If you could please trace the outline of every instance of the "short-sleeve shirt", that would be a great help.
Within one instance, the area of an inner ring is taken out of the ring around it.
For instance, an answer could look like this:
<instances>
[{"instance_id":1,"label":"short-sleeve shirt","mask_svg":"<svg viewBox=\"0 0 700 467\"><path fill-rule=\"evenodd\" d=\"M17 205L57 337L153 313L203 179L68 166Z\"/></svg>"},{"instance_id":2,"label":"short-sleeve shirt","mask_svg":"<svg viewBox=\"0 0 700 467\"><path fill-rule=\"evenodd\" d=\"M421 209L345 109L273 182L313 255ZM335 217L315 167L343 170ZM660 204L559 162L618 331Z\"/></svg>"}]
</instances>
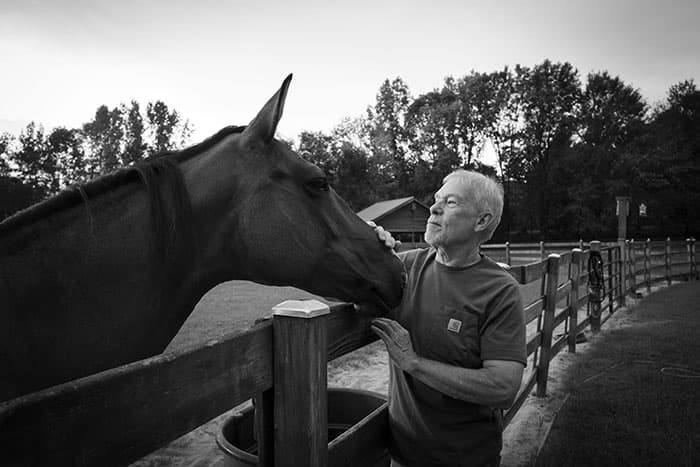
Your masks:
<instances>
[{"instance_id":1,"label":"short-sleeve shirt","mask_svg":"<svg viewBox=\"0 0 700 467\"><path fill-rule=\"evenodd\" d=\"M408 250L400 255L408 273L408 283L401 303L391 316L409 331L414 349L419 356L459 367L475 369L481 368L484 360L508 360L526 363L525 322L518 284L510 274L488 257L483 256L476 264L463 268L452 268L437 262L435 249ZM500 410L456 399L438 391L391 365L389 418L392 437L391 450L393 457L409 466L476 465L498 458L502 443Z\"/></svg>"}]
</instances>

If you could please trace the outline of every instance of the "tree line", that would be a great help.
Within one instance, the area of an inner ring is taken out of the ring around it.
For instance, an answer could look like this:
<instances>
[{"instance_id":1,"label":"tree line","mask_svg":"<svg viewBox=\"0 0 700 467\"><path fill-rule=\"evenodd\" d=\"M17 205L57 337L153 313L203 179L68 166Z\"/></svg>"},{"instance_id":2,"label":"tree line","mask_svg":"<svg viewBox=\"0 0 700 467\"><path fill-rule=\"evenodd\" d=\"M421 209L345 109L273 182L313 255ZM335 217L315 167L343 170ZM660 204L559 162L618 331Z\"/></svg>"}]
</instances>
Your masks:
<instances>
[{"instance_id":1,"label":"tree line","mask_svg":"<svg viewBox=\"0 0 700 467\"><path fill-rule=\"evenodd\" d=\"M111 172L120 167L131 165L154 154L183 147L188 142L191 132L191 124L175 110L169 108L163 101L149 102L144 109L134 100L127 104L123 103L111 109L104 105L98 107L92 119L78 128L58 127L47 133L41 125L31 121L17 138L9 133L0 134L0 220L23 208L57 193L68 186L83 183L99 175Z\"/></svg>"},{"instance_id":2,"label":"tree line","mask_svg":"<svg viewBox=\"0 0 700 467\"><path fill-rule=\"evenodd\" d=\"M696 209L700 204L700 95L692 79L670 86L666 100L651 107L636 88L605 71L589 73L582 84L578 71L571 64L546 61L531 67L518 66L489 73L471 72L461 77L447 77L441 87L413 97L407 84L400 77L382 82L375 101L361 118L343 120L332 132L305 132L300 135L296 150L321 167L331 176L333 187L357 210L377 201L413 195L428 205L443 176L456 168L467 168L498 177L504 186L505 202L503 220L493 239L497 241L556 240L586 238L615 238L617 222L615 196L631 196L633 209L628 222L630 236L689 235L700 231ZM495 158L497 166L487 165L483 159L490 152ZM639 216L639 204L646 205L648 216Z\"/></svg>"},{"instance_id":3,"label":"tree line","mask_svg":"<svg viewBox=\"0 0 700 467\"><path fill-rule=\"evenodd\" d=\"M629 236L696 235L700 226L696 209L700 200L700 93L691 79L671 86L664 101L651 106L632 85L605 71L589 73L583 81L572 64L546 60L534 66L517 66L488 73L472 72L460 77L446 77L440 87L414 97L401 77L384 81L364 116L344 119L330 132L302 132L292 144L301 155L323 169L336 190L357 211L379 200L413 196L429 204L444 175L457 168L473 169L496 177L503 183L505 194L504 215L494 241L554 240L616 237L615 195L632 196ZM136 101L110 109L100 105L91 121L76 129L57 128L46 136L40 126L32 123L16 138L6 134L0 138L1 217L64 188L161 151L183 147L191 132L189 122L162 102L149 103L144 113ZM495 165L488 165L483 158L490 153L495 157ZM645 204L647 216L639 215L638 206Z\"/></svg>"}]
</instances>

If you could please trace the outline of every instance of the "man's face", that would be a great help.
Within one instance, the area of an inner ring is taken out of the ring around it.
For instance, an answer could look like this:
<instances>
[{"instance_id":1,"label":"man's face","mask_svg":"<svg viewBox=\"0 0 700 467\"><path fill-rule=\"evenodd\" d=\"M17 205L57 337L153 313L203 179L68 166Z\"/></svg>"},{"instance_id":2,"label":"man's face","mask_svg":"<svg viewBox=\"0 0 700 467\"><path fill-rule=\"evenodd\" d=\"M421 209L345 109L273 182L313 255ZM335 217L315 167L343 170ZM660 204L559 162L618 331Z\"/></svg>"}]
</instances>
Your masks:
<instances>
[{"instance_id":1,"label":"man's face","mask_svg":"<svg viewBox=\"0 0 700 467\"><path fill-rule=\"evenodd\" d=\"M435 194L435 200L430 209L431 214L428 220L426 228L425 239L428 244L435 247L447 247L469 241L475 234L474 228L478 219L478 215L473 196L467 186L457 177L449 179Z\"/></svg>"}]
</instances>

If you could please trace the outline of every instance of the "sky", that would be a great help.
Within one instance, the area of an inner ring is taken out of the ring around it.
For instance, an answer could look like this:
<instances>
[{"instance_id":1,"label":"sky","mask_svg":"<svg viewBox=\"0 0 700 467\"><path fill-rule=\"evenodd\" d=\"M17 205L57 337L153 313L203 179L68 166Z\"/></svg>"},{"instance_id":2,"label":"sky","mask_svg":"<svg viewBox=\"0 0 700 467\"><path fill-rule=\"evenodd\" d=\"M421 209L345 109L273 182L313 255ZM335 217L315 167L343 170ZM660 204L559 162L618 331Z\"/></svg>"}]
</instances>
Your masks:
<instances>
[{"instance_id":1,"label":"sky","mask_svg":"<svg viewBox=\"0 0 700 467\"><path fill-rule=\"evenodd\" d=\"M415 96L441 86L446 76L463 76L471 71L489 72L516 65L533 66L546 59L573 64L584 83L587 73L606 70L639 90L651 105L664 98L670 86L685 79L700 79L700 1L592 0L581 2L536 0L524 1L363 1L280 1L148 0L0 0L0 131L17 132L31 120L49 129L57 126L76 127L91 119L99 105L113 107L135 99L143 105L159 99L188 119L194 127L192 144L202 140L227 125L246 125L291 72L294 76L277 134L293 140L302 131L328 131L345 117L363 116L385 78L401 77Z\"/></svg>"}]
</instances>

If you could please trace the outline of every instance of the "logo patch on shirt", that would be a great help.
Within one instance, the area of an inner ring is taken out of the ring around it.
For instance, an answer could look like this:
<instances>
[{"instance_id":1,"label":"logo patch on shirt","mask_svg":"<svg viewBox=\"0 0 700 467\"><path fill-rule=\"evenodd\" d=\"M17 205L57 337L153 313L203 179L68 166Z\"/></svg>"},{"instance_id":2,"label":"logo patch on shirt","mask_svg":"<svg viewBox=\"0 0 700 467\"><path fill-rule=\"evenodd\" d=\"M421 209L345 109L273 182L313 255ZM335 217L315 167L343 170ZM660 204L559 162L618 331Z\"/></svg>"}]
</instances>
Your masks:
<instances>
[{"instance_id":1,"label":"logo patch on shirt","mask_svg":"<svg viewBox=\"0 0 700 467\"><path fill-rule=\"evenodd\" d=\"M459 333L462 325L462 322L456 319L452 318L451 318L448 323L447 329L452 332Z\"/></svg>"}]
</instances>

